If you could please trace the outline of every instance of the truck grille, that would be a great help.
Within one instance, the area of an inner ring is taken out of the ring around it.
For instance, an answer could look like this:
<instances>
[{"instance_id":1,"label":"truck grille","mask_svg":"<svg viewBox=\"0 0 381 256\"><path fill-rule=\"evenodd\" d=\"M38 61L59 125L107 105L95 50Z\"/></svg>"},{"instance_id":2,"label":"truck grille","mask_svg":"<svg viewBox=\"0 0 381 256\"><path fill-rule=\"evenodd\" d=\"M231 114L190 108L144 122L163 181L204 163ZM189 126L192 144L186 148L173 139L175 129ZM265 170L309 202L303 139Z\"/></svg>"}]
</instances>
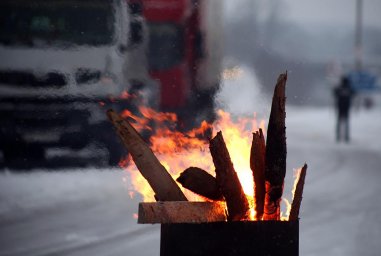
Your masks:
<instances>
[{"instance_id":1,"label":"truck grille","mask_svg":"<svg viewBox=\"0 0 381 256\"><path fill-rule=\"evenodd\" d=\"M99 81L101 77L101 72L97 70L90 69L86 69L80 68L80 70L79 68L75 74L75 77L77 84L88 84L95 83L99 82Z\"/></svg>"},{"instance_id":2,"label":"truck grille","mask_svg":"<svg viewBox=\"0 0 381 256\"><path fill-rule=\"evenodd\" d=\"M67 84L67 81L65 75L57 72L49 72L42 76L36 76L34 73L25 71L17 71L8 70L4 71L0 71L0 84L16 85L26 87L61 87Z\"/></svg>"}]
</instances>

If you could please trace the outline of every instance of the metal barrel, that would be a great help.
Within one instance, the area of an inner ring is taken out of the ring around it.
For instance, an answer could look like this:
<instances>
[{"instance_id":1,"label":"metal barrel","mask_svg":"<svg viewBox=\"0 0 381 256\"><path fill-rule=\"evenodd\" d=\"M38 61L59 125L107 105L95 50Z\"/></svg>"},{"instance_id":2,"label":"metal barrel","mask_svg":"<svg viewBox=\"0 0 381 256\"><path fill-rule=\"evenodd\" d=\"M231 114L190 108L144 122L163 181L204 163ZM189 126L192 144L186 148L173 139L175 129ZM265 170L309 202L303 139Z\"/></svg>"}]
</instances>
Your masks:
<instances>
[{"instance_id":1,"label":"metal barrel","mask_svg":"<svg viewBox=\"0 0 381 256\"><path fill-rule=\"evenodd\" d=\"M260 256L269 255L274 256L278 255L287 256L297 256L299 253L299 221L239 221L235 222L225 222L197 223L162 224L161 229L160 256L199 256L204 255L208 256L213 255L229 256L244 255L251 255Z\"/></svg>"}]
</instances>

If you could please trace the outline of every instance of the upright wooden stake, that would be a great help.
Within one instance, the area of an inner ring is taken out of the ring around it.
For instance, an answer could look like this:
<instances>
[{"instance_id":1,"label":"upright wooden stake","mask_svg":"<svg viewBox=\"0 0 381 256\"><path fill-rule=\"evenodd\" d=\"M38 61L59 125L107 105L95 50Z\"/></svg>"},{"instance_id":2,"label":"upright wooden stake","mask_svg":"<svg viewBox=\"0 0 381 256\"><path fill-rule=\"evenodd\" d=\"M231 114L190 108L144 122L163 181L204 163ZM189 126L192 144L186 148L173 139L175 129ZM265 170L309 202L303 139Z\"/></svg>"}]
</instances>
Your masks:
<instances>
[{"instance_id":1,"label":"upright wooden stake","mask_svg":"<svg viewBox=\"0 0 381 256\"><path fill-rule=\"evenodd\" d=\"M286 99L285 94L285 87L287 79L287 73L279 75L275 88L273 98L267 133L266 148L265 172L266 188L264 215L263 220L280 220L280 203L283 191L283 185L286 172L286 157L287 153L286 140L286 134L285 119L286 115L285 108L285 103Z\"/></svg>"},{"instance_id":2,"label":"upright wooden stake","mask_svg":"<svg viewBox=\"0 0 381 256\"><path fill-rule=\"evenodd\" d=\"M228 221L237 221L249 218L248 217L249 204L241 185L236 172L231 161L230 156L222 135L220 130L214 138L210 140L210 150L213 160L215 166L216 176L217 182L225 199L227 204L228 216Z\"/></svg>"},{"instance_id":3,"label":"upright wooden stake","mask_svg":"<svg viewBox=\"0 0 381 256\"><path fill-rule=\"evenodd\" d=\"M262 129L258 129L260 130L254 133L253 134L253 139L251 148L250 163L250 167L253 173L254 180L255 202L256 219L261 221L263 214L264 209L265 189L265 156L266 150L265 141Z\"/></svg>"},{"instance_id":4,"label":"upright wooden stake","mask_svg":"<svg viewBox=\"0 0 381 256\"><path fill-rule=\"evenodd\" d=\"M302 199L303 191L305 180L307 168L307 164L305 164L302 168L300 172L299 177L297 181L294 193L293 201L292 202L291 209L289 217L289 220L292 221L298 220L301 203Z\"/></svg>"},{"instance_id":5,"label":"upright wooden stake","mask_svg":"<svg viewBox=\"0 0 381 256\"><path fill-rule=\"evenodd\" d=\"M129 122L125 120L115 112L112 109L107 112L108 117L115 127L126 148L131 155L138 169L151 186L155 193L155 197L157 201L187 201L187 199L171 176L155 156L153 152Z\"/></svg>"}]
</instances>

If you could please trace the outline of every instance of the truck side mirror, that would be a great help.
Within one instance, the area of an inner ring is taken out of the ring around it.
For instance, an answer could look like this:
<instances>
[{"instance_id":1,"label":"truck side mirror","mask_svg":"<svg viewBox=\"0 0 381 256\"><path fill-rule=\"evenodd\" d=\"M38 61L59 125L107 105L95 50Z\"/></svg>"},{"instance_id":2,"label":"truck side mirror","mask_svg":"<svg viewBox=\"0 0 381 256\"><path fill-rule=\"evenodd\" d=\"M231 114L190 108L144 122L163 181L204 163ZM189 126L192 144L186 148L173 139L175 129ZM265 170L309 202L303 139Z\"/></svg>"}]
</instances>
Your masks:
<instances>
[{"instance_id":1,"label":"truck side mirror","mask_svg":"<svg viewBox=\"0 0 381 256\"><path fill-rule=\"evenodd\" d=\"M130 30L129 37L130 45L133 47L139 44L143 41L143 27L142 22L137 20L134 20L130 22Z\"/></svg>"},{"instance_id":2,"label":"truck side mirror","mask_svg":"<svg viewBox=\"0 0 381 256\"><path fill-rule=\"evenodd\" d=\"M141 15L143 11L143 7L141 3L142 2L136 1L130 1L128 4L130 12L133 15Z\"/></svg>"},{"instance_id":3,"label":"truck side mirror","mask_svg":"<svg viewBox=\"0 0 381 256\"><path fill-rule=\"evenodd\" d=\"M126 53L128 49L128 46L124 44L120 44L118 47L119 52L122 54Z\"/></svg>"},{"instance_id":4,"label":"truck side mirror","mask_svg":"<svg viewBox=\"0 0 381 256\"><path fill-rule=\"evenodd\" d=\"M194 44L194 48L195 54L197 59L201 59L201 58L205 57L204 41L204 37L201 31L197 31L195 37Z\"/></svg>"}]
</instances>

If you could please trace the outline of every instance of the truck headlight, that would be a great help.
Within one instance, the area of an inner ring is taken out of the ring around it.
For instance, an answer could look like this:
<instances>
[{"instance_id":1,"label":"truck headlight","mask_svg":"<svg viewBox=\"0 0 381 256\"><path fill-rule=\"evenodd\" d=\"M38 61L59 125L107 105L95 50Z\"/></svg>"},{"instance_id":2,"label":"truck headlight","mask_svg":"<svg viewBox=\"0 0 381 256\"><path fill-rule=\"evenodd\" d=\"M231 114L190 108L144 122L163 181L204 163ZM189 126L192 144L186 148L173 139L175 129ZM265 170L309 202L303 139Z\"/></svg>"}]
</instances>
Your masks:
<instances>
[{"instance_id":1,"label":"truck headlight","mask_svg":"<svg viewBox=\"0 0 381 256\"><path fill-rule=\"evenodd\" d=\"M75 76L76 83L79 85L80 84L91 84L99 82L101 79L101 72L98 70L81 68L76 71Z\"/></svg>"}]
</instances>

